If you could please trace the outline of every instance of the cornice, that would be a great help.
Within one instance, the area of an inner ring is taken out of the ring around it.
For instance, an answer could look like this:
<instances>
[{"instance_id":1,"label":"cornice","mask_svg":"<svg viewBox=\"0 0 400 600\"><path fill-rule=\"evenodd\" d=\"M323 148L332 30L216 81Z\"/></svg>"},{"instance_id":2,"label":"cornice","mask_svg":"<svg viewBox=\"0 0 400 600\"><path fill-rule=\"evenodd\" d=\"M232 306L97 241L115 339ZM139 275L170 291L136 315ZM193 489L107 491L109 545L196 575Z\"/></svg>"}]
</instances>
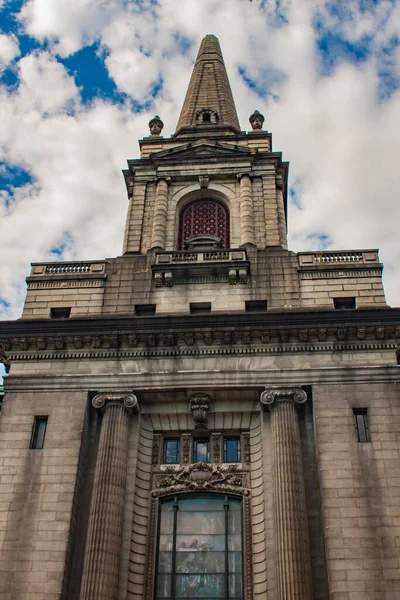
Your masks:
<instances>
[{"instance_id":1,"label":"cornice","mask_svg":"<svg viewBox=\"0 0 400 600\"><path fill-rule=\"evenodd\" d=\"M26 393L34 391L48 391L73 390L77 391L106 389L110 392L126 389L134 389L136 393L148 391L179 390L191 389L214 390L218 388L231 389L245 388L263 390L269 386L290 386L301 387L307 385L346 385L385 383L400 384L400 366L395 365L375 366L324 367L301 370L297 368L277 369L273 368L249 369L242 371L207 371L207 378L204 371L193 370L177 373L176 371L119 373L109 374L72 374L67 376L54 374L46 375L19 374L15 376L10 375L5 378L5 387L7 391ZM142 412L146 412L144 404L142 402Z\"/></svg>"}]
</instances>

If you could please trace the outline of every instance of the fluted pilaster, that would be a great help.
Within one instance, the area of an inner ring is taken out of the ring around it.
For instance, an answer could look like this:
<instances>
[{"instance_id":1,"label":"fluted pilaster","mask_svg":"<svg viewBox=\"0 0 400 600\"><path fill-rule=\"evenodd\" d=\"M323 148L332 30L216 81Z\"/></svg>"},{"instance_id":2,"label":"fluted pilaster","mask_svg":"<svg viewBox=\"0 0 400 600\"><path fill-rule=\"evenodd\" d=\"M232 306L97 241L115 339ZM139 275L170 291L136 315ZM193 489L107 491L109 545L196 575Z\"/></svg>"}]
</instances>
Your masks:
<instances>
[{"instance_id":1,"label":"fluted pilaster","mask_svg":"<svg viewBox=\"0 0 400 600\"><path fill-rule=\"evenodd\" d=\"M241 245L248 244L255 244L254 215L253 205L252 184L251 178L247 173L240 176L240 213L241 235Z\"/></svg>"},{"instance_id":2,"label":"fluted pilaster","mask_svg":"<svg viewBox=\"0 0 400 600\"><path fill-rule=\"evenodd\" d=\"M269 389L262 393L260 398L263 405L268 406L271 414L273 453L274 519L276 542L277 580L278 600L312 600L312 583L307 511L299 425L296 404L304 403L307 399L306 393L301 389L287 388L285 389Z\"/></svg>"},{"instance_id":3,"label":"fluted pilaster","mask_svg":"<svg viewBox=\"0 0 400 600\"><path fill-rule=\"evenodd\" d=\"M156 193L154 215L151 246L153 248L165 249L165 245L167 222L168 200L168 184L166 179L160 179L157 184Z\"/></svg>"},{"instance_id":4,"label":"fluted pilaster","mask_svg":"<svg viewBox=\"0 0 400 600\"><path fill-rule=\"evenodd\" d=\"M102 420L89 519L84 566L80 596L81 600L117 600L119 565L120 561L127 469L128 433L129 412L138 411L138 403L135 395L123 394L97 394L92 402L94 407L104 412Z\"/></svg>"}]
</instances>

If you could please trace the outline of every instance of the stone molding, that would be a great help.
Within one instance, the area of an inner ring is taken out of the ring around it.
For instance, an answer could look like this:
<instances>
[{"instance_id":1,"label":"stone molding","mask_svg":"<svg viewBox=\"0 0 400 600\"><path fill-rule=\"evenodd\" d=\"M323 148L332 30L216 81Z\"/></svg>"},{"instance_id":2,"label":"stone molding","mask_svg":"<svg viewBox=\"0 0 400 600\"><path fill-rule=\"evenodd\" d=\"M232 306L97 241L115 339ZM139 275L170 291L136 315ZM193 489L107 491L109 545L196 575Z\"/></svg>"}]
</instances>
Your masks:
<instances>
[{"instance_id":1,"label":"stone molding","mask_svg":"<svg viewBox=\"0 0 400 600\"><path fill-rule=\"evenodd\" d=\"M140 409L137 397L132 393L123 392L119 393L101 393L96 395L92 400L92 406L96 409L101 411L106 410L107 407L111 405L123 405L125 409L129 409L136 413L138 413Z\"/></svg>"},{"instance_id":2,"label":"stone molding","mask_svg":"<svg viewBox=\"0 0 400 600\"><path fill-rule=\"evenodd\" d=\"M305 391L299 388L292 387L282 388L281 387L277 388L268 388L263 392L261 393L260 398L261 404L265 406L270 407L279 402L293 402L296 404L304 404L307 400L307 395Z\"/></svg>"},{"instance_id":3,"label":"stone molding","mask_svg":"<svg viewBox=\"0 0 400 600\"><path fill-rule=\"evenodd\" d=\"M390 349L395 348L400 338L400 326L385 326L380 326L289 328L260 330L251 328L230 330L195 330L164 333L148 332L136 332L108 335L27 335L20 337L8 337L0 339L0 350L7 353L9 360L44 360L66 358L98 358L118 356L134 357L161 356L176 356L214 354L218 355L243 353L248 354L269 353L278 354L282 353L313 352Z\"/></svg>"}]
</instances>

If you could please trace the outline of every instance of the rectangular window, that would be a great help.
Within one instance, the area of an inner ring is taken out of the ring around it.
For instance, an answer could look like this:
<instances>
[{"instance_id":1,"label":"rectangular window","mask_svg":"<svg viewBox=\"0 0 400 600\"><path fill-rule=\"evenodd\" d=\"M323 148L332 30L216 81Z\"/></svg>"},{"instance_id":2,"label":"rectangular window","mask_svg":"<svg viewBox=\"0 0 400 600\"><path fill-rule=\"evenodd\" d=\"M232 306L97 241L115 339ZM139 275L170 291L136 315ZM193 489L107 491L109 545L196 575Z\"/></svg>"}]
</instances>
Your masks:
<instances>
[{"instance_id":1,"label":"rectangular window","mask_svg":"<svg viewBox=\"0 0 400 600\"><path fill-rule=\"evenodd\" d=\"M209 463L209 439L195 439L193 442L193 462L204 462Z\"/></svg>"},{"instance_id":2,"label":"rectangular window","mask_svg":"<svg viewBox=\"0 0 400 600\"><path fill-rule=\"evenodd\" d=\"M224 463L233 463L240 462L240 437L234 437L230 438L224 438Z\"/></svg>"},{"instance_id":3,"label":"rectangular window","mask_svg":"<svg viewBox=\"0 0 400 600\"><path fill-rule=\"evenodd\" d=\"M180 439L164 439L163 460L163 464L180 464Z\"/></svg>"},{"instance_id":4,"label":"rectangular window","mask_svg":"<svg viewBox=\"0 0 400 600\"><path fill-rule=\"evenodd\" d=\"M344 297L342 298L334 298L334 306L335 310L345 310L354 309L356 308L356 304L355 297Z\"/></svg>"},{"instance_id":5,"label":"rectangular window","mask_svg":"<svg viewBox=\"0 0 400 600\"><path fill-rule=\"evenodd\" d=\"M53 319L68 319L70 316L71 311L71 307L58 307L56 308L51 308L50 311L50 318Z\"/></svg>"},{"instance_id":6,"label":"rectangular window","mask_svg":"<svg viewBox=\"0 0 400 600\"><path fill-rule=\"evenodd\" d=\"M245 302L245 306L246 312L266 312L267 310L267 300L255 300L251 301L247 301Z\"/></svg>"},{"instance_id":7,"label":"rectangular window","mask_svg":"<svg viewBox=\"0 0 400 600\"><path fill-rule=\"evenodd\" d=\"M135 315L138 316L154 316L156 312L156 305L154 304L145 304L141 305L135 305Z\"/></svg>"},{"instance_id":8,"label":"rectangular window","mask_svg":"<svg viewBox=\"0 0 400 600\"><path fill-rule=\"evenodd\" d=\"M197 303L190 303L190 314L207 314L211 313L211 303L209 302L203 302L205 303L199 302L195 302Z\"/></svg>"},{"instance_id":9,"label":"rectangular window","mask_svg":"<svg viewBox=\"0 0 400 600\"><path fill-rule=\"evenodd\" d=\"M35 417L32 432L30 444L30 449L41 449L43 448L46 429L47 425L48 417Z\"/></svg>"},{"instance_id":10,"label":"rectangular window","mask_svg":"<svg viewBox=\"0 0 400 600\"><path fill-rule=\"evenodd\" d=\"M371 442L368 424L368 414L367 409L353 409L357 441L361 443Z\"/></svg>"}]
</instances>

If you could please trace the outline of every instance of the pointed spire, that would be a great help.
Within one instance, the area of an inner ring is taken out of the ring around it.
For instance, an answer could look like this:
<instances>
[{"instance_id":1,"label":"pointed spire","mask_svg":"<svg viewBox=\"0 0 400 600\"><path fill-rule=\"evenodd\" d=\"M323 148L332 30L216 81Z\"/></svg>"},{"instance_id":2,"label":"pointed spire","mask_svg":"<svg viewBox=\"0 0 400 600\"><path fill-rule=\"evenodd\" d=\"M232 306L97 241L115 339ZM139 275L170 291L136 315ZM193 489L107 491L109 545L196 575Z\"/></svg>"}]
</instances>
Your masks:
<instances>
[{"instance_id":1,"label":"pointed spire","mask_svg":"<svg viewBox=\"0 0 400 600\"><path fill-rule=\"evenodd\" d=\"M178 123L175 136L179 134L188 128L193 129L200 125L203 132L205 128L213 129L216 125L237 132L241 131L235 105L218 38L213 35L206 35L202 40Z\"/></svg>"}]
</instances>

